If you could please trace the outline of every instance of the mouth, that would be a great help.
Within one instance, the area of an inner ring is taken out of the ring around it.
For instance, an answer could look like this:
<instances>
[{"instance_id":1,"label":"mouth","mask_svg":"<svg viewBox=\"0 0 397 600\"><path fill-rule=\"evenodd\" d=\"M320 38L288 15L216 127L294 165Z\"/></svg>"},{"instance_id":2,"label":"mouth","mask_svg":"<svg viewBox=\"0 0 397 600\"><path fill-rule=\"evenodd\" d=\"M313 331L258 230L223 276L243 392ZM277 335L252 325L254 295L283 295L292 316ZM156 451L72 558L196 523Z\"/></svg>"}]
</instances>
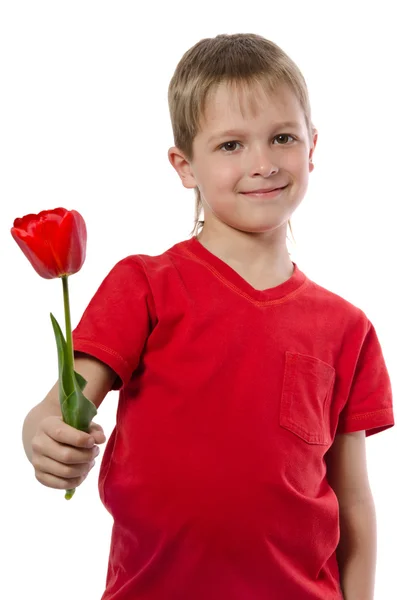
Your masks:
<instances>
[{"instance_id":1,"label":"mouth","mask_svg":"<svg viewBox=\"0 0 397 600\"><path fill-rule=\"evenodd\" d=\"M241 192L245 195L248 195L258 197L265 197L275 195L287 187L288 186L282 186L284 187L274 188L270 190L260 189L247 192Z\"/></svg>"}]
</instances>

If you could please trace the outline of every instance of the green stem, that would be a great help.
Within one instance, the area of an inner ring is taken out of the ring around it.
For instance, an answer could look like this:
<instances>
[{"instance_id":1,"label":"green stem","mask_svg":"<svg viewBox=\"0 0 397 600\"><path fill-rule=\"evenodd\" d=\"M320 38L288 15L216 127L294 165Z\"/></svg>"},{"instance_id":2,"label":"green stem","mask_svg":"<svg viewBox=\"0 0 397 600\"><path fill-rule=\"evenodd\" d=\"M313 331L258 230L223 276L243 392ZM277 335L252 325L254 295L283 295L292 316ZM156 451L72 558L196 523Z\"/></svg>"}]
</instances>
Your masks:
<instances>
[{"instance_id":1,"label":"green stem","mask_svg":"<svg viewBox=\"0 0 397 600\"><path fill-rule=\"evenodd\" d=\"M71 323L70 310L69 295L68 282L68 276L66 275L62 277L63 292L64 308L65 318L66 334L67 358L65 357L66 362L68 363L71 369L72 374L74 370L74 359L72 337ZM72 498L75 492L75 489L67 489L64 498L68 500Z\"/></svg>"},{"instance_id":2,"label":"green stem","mask_svg":"<svg viewBox=\"0 0 397 600\"><path fill-rule=\"evenodd\" d=\"M64 306L65 317L66 333L66 343L67 347L68 361L73 373L74 367L74 356L73 351L72 332L71 327L70 306L69 299L68 280L68 276L66 275L62 277L63 292Z\"/></svg>"}]
</instances>

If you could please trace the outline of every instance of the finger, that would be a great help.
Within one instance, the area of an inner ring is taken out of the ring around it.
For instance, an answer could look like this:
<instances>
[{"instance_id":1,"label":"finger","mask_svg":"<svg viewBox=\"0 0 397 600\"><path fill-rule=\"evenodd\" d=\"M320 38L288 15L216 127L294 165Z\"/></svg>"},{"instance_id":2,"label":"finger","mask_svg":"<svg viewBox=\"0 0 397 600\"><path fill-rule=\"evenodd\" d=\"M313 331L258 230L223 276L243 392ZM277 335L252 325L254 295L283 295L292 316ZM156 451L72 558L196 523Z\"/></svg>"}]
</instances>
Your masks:
<instances>
[{"instance_id":1,"label":"finger","mask_svg":"<svg viewBox=\"0 0 397 600\"><path fill-rule=\"evenodd\" d=\"M65 479L59 478L50 474L41 472L35 472L36 479L44 486L56 489L72 489L76 488L82 484L85 479L86 479L87 475L72 479Z\"/></svg>"},{"instance_id":2,"label":"finger","mask_svg":"<svg viewBox=\"0 0 397 600\"><path fill-rule=\"evenodd\" d=\"M59 443L81 448L90 448L95 444L95 440L92 434L87 433L70 426L63 421L46 419L42 422L42 430L51 438Z\"/></svg>"},{"instance_id":3,"label":"finger","mask_svg":"<svg viewBox=\"0 0 397 600\"><path fill-rule=\"evenodd\" d=\"M97 445L89 449L83 449L59 443L54 440L46 434L42 434L32 439L32 464L39 461L42 456L47 457L55 461L68 465L88 463L93 460L98 456L100 451Z\"/></svg>"},{"instance_id":4,"label":"finger","mask_svg":"<svg viewBox=\"0 0 397 600\"><path fill-rule=\"evenodd\" d=\"M106 441L106 437L102 427L98 424L92 422L89 429L89 433L94 437L96 445L97 444L101 444L105 442Z\"/></svg>"},{"instance_id":5,"label":"finger","mask_svg":"<svg viewBox=\"0 0 397 600\"><path fill-rule=\"evenodd\" d=\"M45 456L35 457L32 463L37 473L40 473L53 476L64 480L77 479L87 475L94 465L96 461L91 461L90 463L70 464L64 464Z\"/></svg>"}]
</instances>

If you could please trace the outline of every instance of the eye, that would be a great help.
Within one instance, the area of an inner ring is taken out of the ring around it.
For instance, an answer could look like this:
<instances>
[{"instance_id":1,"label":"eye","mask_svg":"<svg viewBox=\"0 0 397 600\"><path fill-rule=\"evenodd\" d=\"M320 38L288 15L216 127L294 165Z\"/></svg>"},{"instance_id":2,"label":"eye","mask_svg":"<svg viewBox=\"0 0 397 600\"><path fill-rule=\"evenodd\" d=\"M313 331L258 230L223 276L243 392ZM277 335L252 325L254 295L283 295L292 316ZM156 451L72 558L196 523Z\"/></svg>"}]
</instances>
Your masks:
<instances>
[{"instance_id":1,"label":"eye","mask_svg":"<svg viewBox=\"0 0 397 600\"><path fill-rule=\"evenodd\" d=\"M280 134L273 139L282 138L283 138L287 137L288 139L288 137L293 139L294 141L295 137L289 134ZM280 145L284 145L286 144L282 144Z\"/></svg>"},{"instance_id":2,"label":"eye","mask_svg":"<svg viewBox=\"0 0 397 600\"><path fill-rule=\"evenodd\" d=\"M232 153L234 149L234 148L229 147L241 143L234 140L226 142L220 146L220 149L225 149L227 154L228 153ZM295 137L289 134L278 134L274 139L274 140L282 138L290 138L295 141ZM284 143L280 143L282 144L276 144L279 145L287 145Z\"/></svg>"},{"instance_id":3,"label":"eye","mask_svg":"<svg viewBox=\"0 0 397 600\"><path fill-rule=\"evenodd\" d=\"M225 147L225 148L227 151L229 153L233 151L234 150L229 147L230 148L226 148L226 146L231 145L239 144L239 142L235 141L228 141L221 145L220 148L221 149Z\"/></svg>"}]
</instances>

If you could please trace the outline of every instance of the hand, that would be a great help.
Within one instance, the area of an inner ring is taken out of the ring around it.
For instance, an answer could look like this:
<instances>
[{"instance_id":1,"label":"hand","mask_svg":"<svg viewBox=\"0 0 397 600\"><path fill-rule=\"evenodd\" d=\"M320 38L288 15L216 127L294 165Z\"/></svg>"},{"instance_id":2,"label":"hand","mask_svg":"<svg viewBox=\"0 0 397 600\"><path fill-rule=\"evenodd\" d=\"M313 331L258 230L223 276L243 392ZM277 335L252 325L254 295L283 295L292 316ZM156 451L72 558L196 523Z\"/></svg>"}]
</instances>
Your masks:
<instances>
[{"instance_id":1,"label":"hand","mask_svg":"<svg viewBox=\"0 0 397 600\"><path fill-rule=\"evenodd\" d=\"M31 462L34 467L37 480L45 486L58 489L70 489L78 487L84 481L94 464L94 459L99 455L99 447L94 444L103 444L106 440L102 427L91 421L89 433L78 430L68 425L59 416L49 416L42 420L35 435L32 439L32 453ZM90 445L89 440L95 440Z\"/></svg>"}]
</instances>

